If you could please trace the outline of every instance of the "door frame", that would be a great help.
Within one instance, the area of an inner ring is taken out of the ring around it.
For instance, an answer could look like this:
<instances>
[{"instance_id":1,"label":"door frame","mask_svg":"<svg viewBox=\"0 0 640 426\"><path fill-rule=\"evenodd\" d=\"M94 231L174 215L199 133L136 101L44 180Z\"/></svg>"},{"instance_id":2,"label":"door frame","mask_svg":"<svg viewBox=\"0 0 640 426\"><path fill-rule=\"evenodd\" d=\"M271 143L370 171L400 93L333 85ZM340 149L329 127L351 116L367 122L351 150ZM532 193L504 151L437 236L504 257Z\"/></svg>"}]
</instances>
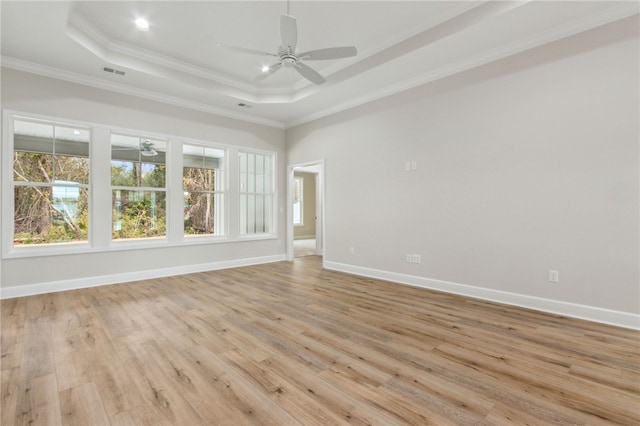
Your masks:
<instances>
[{"instance_id":1,"label":"door frame","mask_svg":"<svg viewBox=\"0 0 640 426\"><path fill-rule=\"evenodd\" d=\"M308 171L316 174L316 254L326 256L325 237L325 195L324 191L325 185L325 165L324 160L316 160L307 162L288 165L287 170L287 223L286 258L289 262L294 260L294 236L293 213L293 193L294 171L307 171L304 169L310 169Z\"/></svg>"}]
</instances>

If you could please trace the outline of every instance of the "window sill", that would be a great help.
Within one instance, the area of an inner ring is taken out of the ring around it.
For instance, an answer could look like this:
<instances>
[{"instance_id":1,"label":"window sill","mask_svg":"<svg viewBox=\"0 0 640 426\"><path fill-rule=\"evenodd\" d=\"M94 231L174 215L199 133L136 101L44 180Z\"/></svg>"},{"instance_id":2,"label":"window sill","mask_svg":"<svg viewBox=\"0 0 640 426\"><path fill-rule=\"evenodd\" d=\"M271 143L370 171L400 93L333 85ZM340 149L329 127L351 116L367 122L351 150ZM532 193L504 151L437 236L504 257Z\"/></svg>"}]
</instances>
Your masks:
<instances>
[{"instance_id":1,"label":"window sill","mask_svg":"<svg viewBox=\"0 0 640 426\"><path fill-rule=\"evenodd\" d=\"M275 234L261 234L259 235L248 235L240 236L234 239L230 239L226 236L195 236L185 237L182 241L170 242L165 238L126 240L120 240L112 241L109 246L101 247L92 247L87 243L71 243L46 246L13 247L4 253L2 259L11 259L43 257L66 255L87 254L161 248L175 248L199 245L216 244L268 240L274 240L279 237Z\"/></svg>"},{"instance_id":2,"label":"window sill","mask_svg":"<svg viewBox=\"0 0 640 426\"><path fill-rule=\"evenodd\" d=\"M171 244L174 246L182 246L197 245L212 244L228 242L234 242L231 240L229 240L227 236L221 235L217 236L205 235L192 235L188 236L185 236L182 241Z\"/></svg>"},{"instance_id":3,"label":"window sill","mask_svg":"<svg viewBox=\"0 0 640 426\"><path fill-rule=\"evenodd\" d=\"M24 245L16 247L12 247L3 253L2 259L24 258L33 257L44 257L62 255L68 255L84 253L91 251L91 246L85 242L79 242L77 243L64 243L44 245Z\"/></svg>"},{"instance_id":4,"label":"window sill","mask_svg":"<svg viewBox=\"0 0 640 426\"><path fill-rule=\"evenodd\" d=\"M266 240L277 239L277 235L275 234L246 234L248 235L243 235L239 236L237 241L247 241Z\"/></svg>"}]
</instances>

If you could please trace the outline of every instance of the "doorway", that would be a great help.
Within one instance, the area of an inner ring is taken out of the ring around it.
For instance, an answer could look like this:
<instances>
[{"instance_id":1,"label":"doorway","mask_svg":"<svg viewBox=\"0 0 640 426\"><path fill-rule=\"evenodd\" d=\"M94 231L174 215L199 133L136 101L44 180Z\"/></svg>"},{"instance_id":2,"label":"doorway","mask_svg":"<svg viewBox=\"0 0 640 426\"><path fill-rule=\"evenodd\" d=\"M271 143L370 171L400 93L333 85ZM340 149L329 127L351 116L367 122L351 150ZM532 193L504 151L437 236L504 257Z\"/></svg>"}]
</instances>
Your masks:
<instances>
[{"instance_id":1,"label":"doorway","mask_svg":"<svg viewBox=\"0 0 640 426\"><path fill-rule=\"evenodd\" d=\"M323 161L313 162L293 165L288 167L288 208L287 259L291 261L295 258L312 255L324 256L324 165Z\"/></svg>"}]
</instances>

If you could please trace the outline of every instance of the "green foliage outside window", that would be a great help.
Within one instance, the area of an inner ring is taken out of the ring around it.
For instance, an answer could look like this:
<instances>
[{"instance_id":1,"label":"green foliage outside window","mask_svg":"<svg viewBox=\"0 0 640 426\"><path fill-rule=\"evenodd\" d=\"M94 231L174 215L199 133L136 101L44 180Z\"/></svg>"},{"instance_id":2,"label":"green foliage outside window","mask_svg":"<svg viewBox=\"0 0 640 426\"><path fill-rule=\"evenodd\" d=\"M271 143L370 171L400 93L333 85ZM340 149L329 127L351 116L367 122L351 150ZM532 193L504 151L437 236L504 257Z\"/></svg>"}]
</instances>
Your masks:
<instances>
[{"instance_id":1,"label":"green foliage outside window","mask_svg":"<svg viewBox=\"0 0 640 426\"><path fill-rule=\"evenodd\" d=\"M166 142L133 136L112 134L111 182L112 188L112 236L113 240L122 239L131 239L161 237L166 236L166 167L165 160Z\"/></svg>"},{"instance_id":2,"label":"green foliage outside window","mask_svg":"<svg viewBox=\"0 0 640 426\"><path fill-rule=\"evenodd\" d=\"M143 238L158 237L166 235L166 214L165 193L152 191L139 191L113 190L113 213L112 211L114 225L112 235L113 239Z\"/></svg>"},{"instance_id":3,"label":"green foliage outside window","mask_svg":"<svg viewBox=\"0 0 640 426\"><path fill-rule=\"evenodd\" d=\"M165 188L166 170L166 165L162 164L156 164L136 162L112 161L111 168L111 180L112 186L123 187L136 187L159 188Z\"/></svg>"},{"instance_id":4,"label":"green foliage outside window","mask_svg":"<svg viewBox=\"0 0 640 426\"><path fill-rule=\"evenodd\" d=\"M224 235L224 174L223 165L225 153L222 149L183 144L183 169L182 184L184 197L183 212L185 236L198 235Z\"/></svg>"},{"instance_id":5,"label":"green foliage outside window","mask_svg":"<svg viewBox=\"0 0 640 426\"><path fill-rule=\"evenodd\" d=\"M185 201L184 212L184 231L186 235L207 234L214 234L214 227L215 196L213 193L215 186L215 177L216 171L212 169L208 169L191 167L184 167L183 172L183 184Z\"/></svg>"},{"instance_id":6,"label":"green foliage outside window","mask_svg":"<svg viewBox=\"0 0 640 426\"><path fill-rule=\"evenodd\" d=\"M13 164L14 179L16 183L14 187L14 245L39 244L86 241L88 237L88 188L81 188L79 184L88 182L89 170L89 163L87 158L29 152L15 152Z\"/></svg>"}]
</instances>

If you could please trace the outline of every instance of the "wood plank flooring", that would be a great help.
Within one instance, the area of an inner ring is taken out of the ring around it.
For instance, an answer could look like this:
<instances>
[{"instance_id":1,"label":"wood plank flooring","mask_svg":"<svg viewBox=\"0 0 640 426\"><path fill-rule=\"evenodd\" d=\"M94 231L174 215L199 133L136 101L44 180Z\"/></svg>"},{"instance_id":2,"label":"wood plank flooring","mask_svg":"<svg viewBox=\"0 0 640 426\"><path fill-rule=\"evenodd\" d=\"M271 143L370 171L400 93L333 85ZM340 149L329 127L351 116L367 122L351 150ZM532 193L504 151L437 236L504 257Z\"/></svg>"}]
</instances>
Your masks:
<instances>
[{"instance_id":1,"label":"wood plank flooring","mask_svg":"<svg viewBox=\"0 0 640 426\"><path fill-rule=\"evenodd\" d=\"M14 299L1 301L1 425L13 425L299 425L508 425L640 425L640 332L323 270L320 258L313 256L285 262Z\"/></svg>"}]
</instances>

